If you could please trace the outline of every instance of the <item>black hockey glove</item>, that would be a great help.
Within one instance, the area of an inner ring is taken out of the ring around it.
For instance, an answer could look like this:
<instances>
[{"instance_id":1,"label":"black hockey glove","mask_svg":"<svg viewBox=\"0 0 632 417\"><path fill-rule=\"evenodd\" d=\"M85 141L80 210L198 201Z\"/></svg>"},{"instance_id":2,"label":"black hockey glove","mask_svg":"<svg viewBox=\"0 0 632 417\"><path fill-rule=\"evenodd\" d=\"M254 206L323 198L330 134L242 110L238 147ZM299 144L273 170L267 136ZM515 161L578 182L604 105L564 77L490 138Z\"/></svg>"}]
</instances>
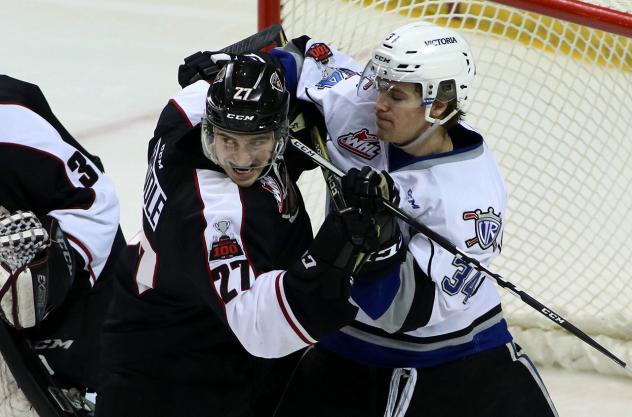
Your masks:
<instances>
[{"instance_id":1,"label":"black hockey glove","mask_svg":"<svg viewBox=\"0 0 632 417\"><path fill-rule=\"evenodd\" d=\"M247 54L253 52L259 52L268 50L271 48L285 45L286 41L286 37L281 25L277 24L269 26L265 29L226 47L217 52L197 52L186 58L184 64L179 66L178 75L178 81L181 87L183 88L199 80L203 79L211 82L224 64L237 54ZM226 57L221 57L222 54L229 57L227 61Z\"/></svg>"},{"instance_id":2,"label":"black hockey glove","mask_svg":"<svg viewBox=\"0 0 632 417\"><path fill-rule=\"evenodd\" d=\"M17 329L32 327L44 319L57 306L63 302L73 282L75 271L74 255L63 232L55 219L46 217L43 223L31 212L19 212L0 218L0 317Z\"/></svg>"},{"instance_id":3,"label":"black hockey glove","mask_svg":"<svg viewBox=\"0 0 632 417\"><path fill-rule=\"evenodd\" d=\"M215 63L211 58L212 52L207 51L203 52L198 51L184 59L184 64L181 64L178 69L178 82L182 88L183 88L199 80L203 79L211 82L220 69L220 66Z\"/></svg>"},{"instance_id":4,"label":"black hockey glove","mask_svg":"<svg viewBox=\"0 0 632 417\"><path fill-rule=\"evenodd\" d=\"M347 205L358 210L364 221L371 222L377 230L377 234L372 241L364 243L362 249L367 255L366 263L357 278L364 279L370 279L372 274L395 263L401 263L405 257L405 249L397 220L386 208L383 203L387 201L397 207L400 200L399 192L389 174L384 171L378 172L365 165L361 171L353 167L342 179L342 194Z\"/></svg>"},{"instance_id":5,"label":"black hockey glove","mask_svg":"<svg viewBox=\"0 0 632 417\"><path fill-rule=\"evenodd\" d=\"M186 58L184 64L179 65L178 74L178 81L181 87L185 87L199 80L204 80L212 82L221 69L229 62L234 61L256 61L272 63L281 69L280 64L265 52L251 53L240 55L218 51L216 52L206 51L195 53Z\"/></svg>"},{"instance_id":6,"label":"black hockey glove","mask_svg":"<svg viewBox=\"0 0 632 417\"><path fill-rule=\"evenodd\" d=\"M387 201L393 205L398 206L400 199L399 193L390 175L384 171L380 173L366 166L359 170L355 168L350 169L346 175L342 177L342 193L347 206L358 209L361 214L372 219L379 228L378 242L372 242L370 246L373 251L381 248L385 242L389 242L400 234L396 219L386 208L382 202Z\"/></svg>"},{"instance_id":7,"label":"black hockey glove","mask_svg":"<svg viewBox=\"0 0 632 417\"><path fill-rule=\"evenodd\" d=\"M322 225L308 250L290 269L291 274L300 280L304 292L313 291L315 287L321 287L321 295L325 298L347 298L354 275L361 266L365 258L364 254L373 242L378 242L378 229L371 219L360 214L358 210L351 208L339 213L333 212L329 214Z\"/></svg>"}]
</instances>

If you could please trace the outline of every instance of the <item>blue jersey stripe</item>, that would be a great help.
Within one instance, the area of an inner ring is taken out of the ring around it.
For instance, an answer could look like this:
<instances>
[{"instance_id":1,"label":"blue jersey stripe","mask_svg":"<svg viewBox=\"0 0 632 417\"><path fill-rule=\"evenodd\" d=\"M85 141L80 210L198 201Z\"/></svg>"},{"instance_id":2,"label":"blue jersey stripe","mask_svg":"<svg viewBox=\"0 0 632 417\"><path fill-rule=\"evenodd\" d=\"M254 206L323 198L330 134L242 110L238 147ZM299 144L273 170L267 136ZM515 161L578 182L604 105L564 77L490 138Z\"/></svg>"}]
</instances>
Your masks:
<instances>
[{"instance_id":1,"label":"blue jersey stripe","mask_svg":"<svg viewBox=\"0 0 632 417\"><path fill-rule=\"evenodd\" d=\"M476 334L471 341L461 344L439 348L435 350L421 352L385 347L363 341L341 332L337 332L321 340L318 345L353 361L371 366L396 368L401 367L427 368L456 360L463 357L500 346L513 340L507 328L506 322L503 318L500 322Z\"/></svg>"}]
</instances>

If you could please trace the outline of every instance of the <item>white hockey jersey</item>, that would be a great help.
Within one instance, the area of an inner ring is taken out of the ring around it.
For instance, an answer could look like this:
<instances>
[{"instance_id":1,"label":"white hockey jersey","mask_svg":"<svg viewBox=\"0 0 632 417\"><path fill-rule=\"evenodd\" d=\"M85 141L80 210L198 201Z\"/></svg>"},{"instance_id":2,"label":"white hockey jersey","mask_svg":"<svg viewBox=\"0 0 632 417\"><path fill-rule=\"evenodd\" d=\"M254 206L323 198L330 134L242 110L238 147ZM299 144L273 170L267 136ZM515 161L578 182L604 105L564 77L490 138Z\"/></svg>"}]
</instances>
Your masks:
<instances>
[{"instance_id":1,"label":"white hockey jersey","mask_svg":"<svg viewBox=\"0 0 632 417\"><path fill-rule=\"evenodd\" d=\"M421 157L412 156L378 138L374 113L374 103L365 101L355 93L361 68L353 60L321 42L310 40L305 44L290 43L285 49L273 51L285 66L289 86L297 73L296 92L298 98L315 103L325 118L328 132L327 147L333 162L344 171L368 165L377 170L386 170L391 174L401 193L400 209L449 240L467 254L486 265L501 251L507 192L497 162L481 136L464 123L448 131L454 143L454 151ZM353 299L361 308L355 322L319 343L353 360L377 366L402 367L429 367L507 343L511 338L501 311L499 295L493 281L484 278L463 261L400 221L400 227L408 244L407 259L395 273L371 283L355 283L352 293Z\"/></svg>"}]
</instances>

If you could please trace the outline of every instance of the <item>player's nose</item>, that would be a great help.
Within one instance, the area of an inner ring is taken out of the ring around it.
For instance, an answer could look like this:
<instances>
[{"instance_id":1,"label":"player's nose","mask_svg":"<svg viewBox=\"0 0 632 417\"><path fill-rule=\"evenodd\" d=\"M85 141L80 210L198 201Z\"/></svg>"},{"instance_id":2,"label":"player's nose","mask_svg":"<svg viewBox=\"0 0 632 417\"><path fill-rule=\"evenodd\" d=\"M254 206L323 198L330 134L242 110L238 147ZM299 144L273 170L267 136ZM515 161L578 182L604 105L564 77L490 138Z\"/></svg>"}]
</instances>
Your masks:
<instances>
[{"instance_id":1,"label":"player's nose","mask_svg":"<svg viewBox=\"0 0 632 417\"><path fill-rule=\"evenodd\" d=\"M246 166L250 164L252 160L252 157L250 153L242 147L236 153L235 151L234 160L236 164L242 166Z\"/></svg>"},{"instance_id":2,"label":"player's nose","mask_svg":"<svg viewBox=\"0 0 632 417\"><path fill-rule=\"evenodd\" d=\"M389 109L388 100L385 93L380 92L377 97L375 105L375 108L376 112L383 112L388 110Z\"/></svg>"}]
</instances>

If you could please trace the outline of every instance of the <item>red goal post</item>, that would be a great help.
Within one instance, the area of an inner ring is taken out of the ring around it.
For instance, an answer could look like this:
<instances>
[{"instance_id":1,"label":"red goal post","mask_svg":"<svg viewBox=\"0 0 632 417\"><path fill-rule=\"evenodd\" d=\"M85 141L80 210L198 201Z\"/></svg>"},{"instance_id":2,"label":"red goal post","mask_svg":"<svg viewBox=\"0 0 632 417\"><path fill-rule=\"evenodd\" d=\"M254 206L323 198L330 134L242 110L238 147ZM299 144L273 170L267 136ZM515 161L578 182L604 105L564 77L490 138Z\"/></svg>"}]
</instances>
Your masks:
<instances>
[{"instance_id":1,"label":"red goal post","mask_svg":"<svg viewBox=\"0 0 632 417\"><path fill-rule=\"evenodd\" d=\"M477 75L466 120L481 132L501 163L510 194L502 256L492 265L493 269L568 319L628 363L632 363L632 223L630 219L632 206L632 3L628 1L520 0L450 2L441 0L259 0L259 27L281 22L289 38L306 34L338 47L363 63L376 43L389 31L412 20L424 20L459 30L471 44L477 64ZM503 303L513 334L537 362L579 369L627 375L587 345L544 319L510 295L503 295ZM317 174L300 182L313 222L318 225L322 217L324 188Z\"/></svg>"}]
</instances>

